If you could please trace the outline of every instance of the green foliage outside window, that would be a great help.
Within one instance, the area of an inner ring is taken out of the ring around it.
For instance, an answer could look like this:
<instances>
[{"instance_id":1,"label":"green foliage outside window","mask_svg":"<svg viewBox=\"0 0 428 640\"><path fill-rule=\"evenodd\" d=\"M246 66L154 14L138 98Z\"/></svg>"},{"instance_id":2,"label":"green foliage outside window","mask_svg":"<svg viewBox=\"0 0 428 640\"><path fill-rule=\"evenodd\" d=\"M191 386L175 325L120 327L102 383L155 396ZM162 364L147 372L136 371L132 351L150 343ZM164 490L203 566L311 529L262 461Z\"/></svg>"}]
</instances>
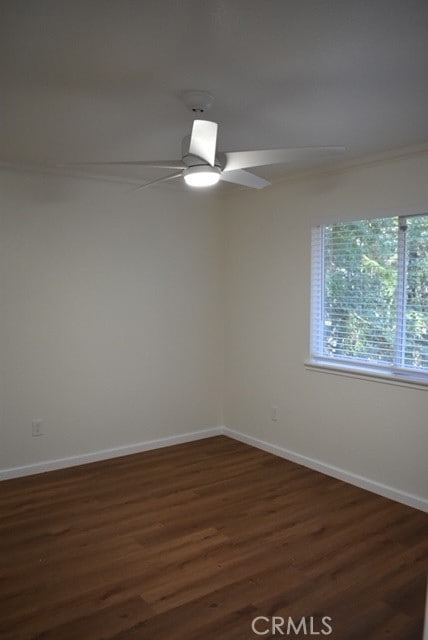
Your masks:
<instances>
[{"instance_id":1,"label":"green foliage outside window","mask_svg":"<svg viewBox=\"0 0 428 640\"><path fill-rule=\"evenodd\" d=\"M323 246L324 250L323 335L323 353L337 358L349 358L381 364L397 364L405 367L428 368L428 215L403 218L388 218L335 224L324 227Z\"/></svg>"}]
</instances>

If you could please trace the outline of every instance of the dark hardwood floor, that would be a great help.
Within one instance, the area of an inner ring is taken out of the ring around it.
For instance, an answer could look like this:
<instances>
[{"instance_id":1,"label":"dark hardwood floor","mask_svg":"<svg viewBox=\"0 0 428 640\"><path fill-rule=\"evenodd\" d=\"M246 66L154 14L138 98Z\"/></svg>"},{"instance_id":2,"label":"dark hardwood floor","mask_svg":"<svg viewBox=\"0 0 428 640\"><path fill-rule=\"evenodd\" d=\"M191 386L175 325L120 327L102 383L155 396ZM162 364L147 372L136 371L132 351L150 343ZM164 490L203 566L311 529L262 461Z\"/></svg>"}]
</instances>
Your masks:
<instances>
[{"instance_id":1,"label":"dark hardwood floor","mask_svg":"<svg viewBox=\"0 0 428 640\"><path fill-rule=\"evenodd\" d=\"M296 625L305 617L297 635L289 626L289 637L310 637L311 628L318 636L344 640L421 639L428 560L428 515L224 437L216 438L0 483L0 639L5 640L101 640L249 640L261 637L281 637L280 632L256 635L250 625L257 616L284 618L284 636L290 617ZM256 627L261 633L268 628L268 621L260 619ZM328 630L322 616L330 617L331 635L320 634Z\"/></svg>"}]
</instances>

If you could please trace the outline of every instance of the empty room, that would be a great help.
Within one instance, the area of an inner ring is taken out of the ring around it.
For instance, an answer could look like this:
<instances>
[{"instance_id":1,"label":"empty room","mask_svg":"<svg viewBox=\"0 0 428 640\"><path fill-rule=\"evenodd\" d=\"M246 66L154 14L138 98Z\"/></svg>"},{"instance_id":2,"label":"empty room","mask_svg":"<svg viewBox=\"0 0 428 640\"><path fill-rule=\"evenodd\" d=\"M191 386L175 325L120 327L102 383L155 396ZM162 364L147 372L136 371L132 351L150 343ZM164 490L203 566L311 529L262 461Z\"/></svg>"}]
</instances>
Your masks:
<instances>
[{"instance_id":1,"label":"empty room","mask_svg":"<svg viewBox=\"0 0 428 640\"><path fill-rule=\"evenodd\" d=\"M287 637L344 640L428 640L427 609L428 533L428 3L414 0L4 0L0 8L0 634L1 640L244 640Z\"/></svg>"}]
</instances>

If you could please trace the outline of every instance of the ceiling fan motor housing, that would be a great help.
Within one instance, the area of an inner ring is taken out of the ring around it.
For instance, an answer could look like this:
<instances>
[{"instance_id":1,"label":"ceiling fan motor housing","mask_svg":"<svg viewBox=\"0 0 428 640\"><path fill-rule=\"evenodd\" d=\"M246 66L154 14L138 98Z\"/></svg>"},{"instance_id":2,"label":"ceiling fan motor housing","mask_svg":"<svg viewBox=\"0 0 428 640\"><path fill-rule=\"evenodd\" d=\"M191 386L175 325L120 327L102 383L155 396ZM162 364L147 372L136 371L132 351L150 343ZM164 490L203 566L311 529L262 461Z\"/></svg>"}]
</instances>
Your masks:
<instances>
[{"instance_id":1,"label":"ceiling fan motor housing","mask_svg":"<svg viewBox=\"0 0 428 640\"><path fill-rule=\"evenodd\" d=\"M191 136L186 134L182 141L181 150L182 160L187 167L197 166L201 166L203 164L207 164L207 166L212 166L203 161L200 157L189 153L190 142ZM214 164L221 170L223 170L225 162L221 154L215 156L215 160Z\"/></svg>"}]
</instances>

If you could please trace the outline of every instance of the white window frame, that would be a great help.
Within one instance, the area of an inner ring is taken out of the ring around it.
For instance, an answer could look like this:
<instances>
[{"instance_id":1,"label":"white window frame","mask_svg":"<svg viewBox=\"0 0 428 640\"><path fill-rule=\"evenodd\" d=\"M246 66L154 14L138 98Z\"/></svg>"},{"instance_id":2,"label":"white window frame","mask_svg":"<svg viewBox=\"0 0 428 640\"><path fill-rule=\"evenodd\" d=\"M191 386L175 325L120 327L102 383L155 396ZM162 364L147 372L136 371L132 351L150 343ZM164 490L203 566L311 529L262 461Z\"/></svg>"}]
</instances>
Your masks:
<instances>
[{"instance_id":1,"label":"white window frame","mask_svg":"<svg viewBox=\"0 0 428 640\"><path fill-rule=\"evenodd\" d=\"M324 264L324 230L327 225L318 225L312 229L311 276L311 319L310 330L311 334L310 349L310 358L304 363L308 368L348 376L408 386L428 390L428 371L416 368L402 366L404 350L405 328L406 282L407 276L406 253L406 234L402 232L406 227L406 220L411 215L398 216L399 228L398 254L397 319L397 326L394 363L385 365L376 363L372 363L353 357L340 357L323 353L323 328L319 325L324 322L324 285L325 281Z\"/></svg>"}]
</instances>

